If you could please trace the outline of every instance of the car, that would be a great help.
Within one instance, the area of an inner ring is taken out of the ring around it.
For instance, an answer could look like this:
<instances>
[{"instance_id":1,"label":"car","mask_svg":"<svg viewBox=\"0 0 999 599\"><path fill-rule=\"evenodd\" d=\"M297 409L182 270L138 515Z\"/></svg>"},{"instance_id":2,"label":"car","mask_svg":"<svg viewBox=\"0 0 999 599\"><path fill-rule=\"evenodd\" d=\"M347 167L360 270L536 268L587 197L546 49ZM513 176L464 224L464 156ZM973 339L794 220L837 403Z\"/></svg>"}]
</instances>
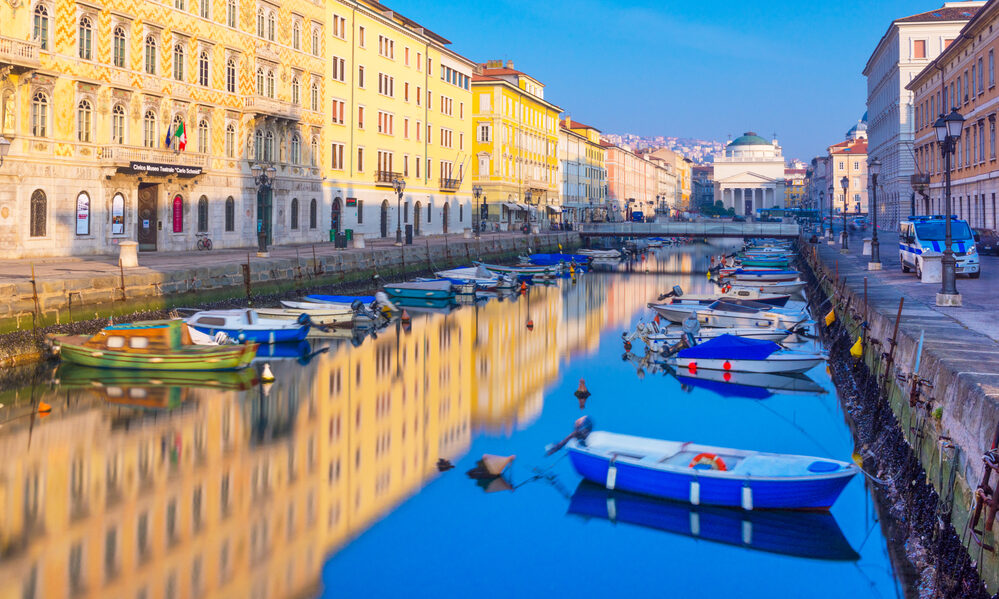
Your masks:
<instances>
[{"instance_id":1,"label":"car","mask_svg":"<svg viewBox=\"0 0 999 599\"><path fill-rule=\"evenodd\" d=\"M940 255L945 249L945 240L946 218L940 215L913 216L900 222L899 237L899 250L901 272L909 272L914 269L918 277L922 277L923 259L925 255ZM950 219L951 239L951 249L956 260L956 274L966 274L971 278L976 279L980 277L980 263L974 236L967 222L952 215Z\"/></svg>"},{"instance_id":2,"label":"car","mask_svg":"<svg viewBox=\"0 0 999 599\"><path fill-rule=\"evenodd\" d=\"M986 255L999 255L999 233L992 229L977 228L973 230L979 254Z\"/></svg>"}]
</instances>

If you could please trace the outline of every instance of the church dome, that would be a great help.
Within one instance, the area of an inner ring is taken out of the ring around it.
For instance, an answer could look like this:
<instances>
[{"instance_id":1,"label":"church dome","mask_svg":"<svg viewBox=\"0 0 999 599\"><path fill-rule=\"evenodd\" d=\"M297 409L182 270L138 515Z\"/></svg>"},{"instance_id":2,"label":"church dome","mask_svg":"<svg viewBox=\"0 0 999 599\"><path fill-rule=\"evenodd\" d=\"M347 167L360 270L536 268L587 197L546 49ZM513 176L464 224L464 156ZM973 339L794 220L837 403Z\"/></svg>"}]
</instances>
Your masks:
<instances>
[{"instance_id":1,"label":"church dome","mask_svg":"<svg viewBox=\"0 0 999 599\"><path fill-rule=\"evenodd\" d=\"M728 144L729 146L752 145L772 145L772 143L761 137L754 132L747 132L735 139Z\"/></svg>"}]
</instances>

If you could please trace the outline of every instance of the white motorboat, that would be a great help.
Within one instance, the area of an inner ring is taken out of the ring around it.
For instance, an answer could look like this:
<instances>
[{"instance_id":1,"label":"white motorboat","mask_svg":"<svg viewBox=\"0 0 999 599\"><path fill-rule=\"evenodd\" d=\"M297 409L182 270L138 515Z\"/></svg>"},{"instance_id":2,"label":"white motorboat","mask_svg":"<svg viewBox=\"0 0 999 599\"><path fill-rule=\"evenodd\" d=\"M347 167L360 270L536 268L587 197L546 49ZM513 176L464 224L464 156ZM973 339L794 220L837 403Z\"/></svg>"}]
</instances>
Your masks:
<instances>
[{"instance_id":1,"label":"white motorboat","mask_svg":"<svg viewBox=\"0 0 999 599\"><path fill-rule=\"evenodd\" d=\"M663 317L672 322L680 323L692 312L696 314L697 320L704 326L724 328L766 328L791 330L808 320L808 314L802 310L789 311L768 306L767 310L732 304L720 300L707 306L663 304L651 304L650 307Z\"/></svg>"},{"instance_id":2,"label":"white motorboat","mask_svg":"<svg viewBox=\"0 0 999 599\"><path fill-rule=\"evenodd\" d=\"M695 371L700 369L764 373L803 373L822 363L827 358L824 353L783 349L780 345L771 341L752 339L730 335L722 335L698 345L680 350L671 359L677 367Z\"/></svg>"},{"instance_id":3,"label":"white motorboat","mask_svg":"<svg viewBox=\"0 0 999 599\"><path fill-rule=\"evenodd\" d=\"M617 250L580 249L575 253L589 256L593 258L608 259L617 259L621 258L621 253Z\"/></svg>"},{"instance_id":4,"label":"white motorboat","mask_svg":"<svg viewBox=\"0 0 999 599\"><path fill-rule=\"evenodd\" d=\"M800 293L807 284L802 281L791 281L789 282L767 282L754 285L749 283L734 283L728 286L732 290L728 293L739 292L751 292L777 294L793 294Z\"/></svg>"},{"instance_id":5,"label":"white motorboat","mask_svg":"<svg viewBox=\"0 0 999 599\"><path fill-rule=\"evenodd\" d=\"M695 337L695 342L699 344L711 339L727 334L737 336L778 342L793 334L792 331L784 329L752 328L702 328ZM636 332L637 336L642 339L650 351L657 353L661 353L685 338L685 333L678 328L668 327L661 330L656 330L639 322Z\"/></svg>"},{"instance_id":6,"label":"white motorboat","mask_svg":"<svg viewBox=\"0 0 999 599\"><path fill-rule=\"evenodd\" d=\"M309 304L313 308L262 308L256 310L259 315L268 318L287 320L298 320L302 314L307 314L313 324L330 326L335 325L346 326L354 324L355 318L355 313L352 309L345 307L327 308L320 304Z\"/></svg>"}]
</instances>

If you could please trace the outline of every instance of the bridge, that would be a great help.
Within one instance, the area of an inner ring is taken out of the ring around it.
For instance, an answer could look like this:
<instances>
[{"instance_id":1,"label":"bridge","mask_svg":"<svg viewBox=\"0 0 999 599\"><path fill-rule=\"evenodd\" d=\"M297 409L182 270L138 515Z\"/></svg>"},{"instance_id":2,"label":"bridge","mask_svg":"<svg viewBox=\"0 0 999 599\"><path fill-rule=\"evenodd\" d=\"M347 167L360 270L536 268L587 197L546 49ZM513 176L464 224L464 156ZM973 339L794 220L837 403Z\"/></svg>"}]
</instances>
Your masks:
<instances>
[{"instance_id":1,"label":"bridge","mask_svg":"<svg viewBox=\"0 0 999 599\"><path fill-rule=\"evenodd\" d=\"M735 238L798 238L801 232L800 226L796 223L768 222L693 221L695 222L663 222L649 223L627 222L597 223L584 223L577 225L576 230L582 237L679 237L712 238L728 237Z\"/></svg>"}]
</instances>

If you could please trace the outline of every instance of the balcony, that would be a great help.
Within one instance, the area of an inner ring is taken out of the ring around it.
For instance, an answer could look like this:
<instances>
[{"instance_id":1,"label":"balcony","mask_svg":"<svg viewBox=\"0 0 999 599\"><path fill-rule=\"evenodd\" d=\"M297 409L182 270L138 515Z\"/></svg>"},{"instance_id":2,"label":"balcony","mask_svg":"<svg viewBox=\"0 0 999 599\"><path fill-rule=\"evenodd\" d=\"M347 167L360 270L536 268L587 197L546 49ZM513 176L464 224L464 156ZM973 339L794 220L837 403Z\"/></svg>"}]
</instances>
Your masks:
<instances>
[{"instance_id":1,"label":"balcony","mask_svg":"<svg viewBox=\"0 0 999 599\"><path fill-rule=\"evenodd\" d=\"M17 69L24 70L29 70L41 67L40 54L40 43L36 41L21 40L5 36L0 36L0 65L11 65Z\"/></svg>"},{"instance_id":2,"label":"balcony","mask_svg":"<svg viewBox=\"0 0 999 599\"><path fill-rule=\"evenodd\" d=\"M139 171L148 174L171 175L191 175L200 174L201 169L205 168L208 164L207 155L189 152L177 152L167 149L115 145L100 147L99 158L102 163L108 166ZM143 166L135 167L138 165L159 165L167 168L157 169L151 169Z\"/></svg>"},{"instance_id":3,"label":"balcony","mask_svg":"<svg viewBox=\"0 0 999 599\"><path fill-rule=\"evenodd\" d=\"M460 179L446 178L439 178L439 189L442 191L457 191L460 187L462 181Z\"/></svg>"},{"instance_id":4,"label":"balcony","mask_svg":"<svg viewBox=\"0 0 999 599\"><path fill-rule=\"evenodd\" d=\"M301 117L301 107L292 103L262 96L256 94L244 96L244 111L253 114L260 116L270 117L295 121L299 121Z\"/></svg>"},{"instance_id":5,"label":"balcony","mask_svg":"<svg viewBox=\"0 0 999 599\"><path fill-rule=\"evenodd\" d=\"M375 172L375 185L392 187L395 179L403 177L401 173L390 171L384 171L380 170Z\"/></svg>"}]
</instances>

